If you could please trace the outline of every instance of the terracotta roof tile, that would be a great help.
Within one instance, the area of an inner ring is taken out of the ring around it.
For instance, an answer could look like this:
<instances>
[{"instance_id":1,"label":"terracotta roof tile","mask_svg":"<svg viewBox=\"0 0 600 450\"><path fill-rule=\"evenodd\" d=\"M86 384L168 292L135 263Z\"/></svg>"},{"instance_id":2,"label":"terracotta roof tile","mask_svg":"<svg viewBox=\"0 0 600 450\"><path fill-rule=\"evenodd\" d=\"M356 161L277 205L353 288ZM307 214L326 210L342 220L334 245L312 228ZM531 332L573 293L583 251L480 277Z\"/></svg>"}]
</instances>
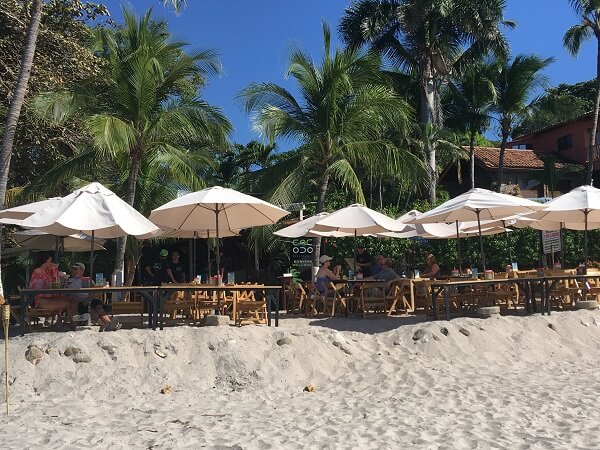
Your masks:
<instances>
[{"instance_id":1,"label":"terracotta roof tile","mask_svg":"<svg viewBox=\"0 0 600 450\"><path fill-rule=\"evenodd\" d=\"M542 170L544 167L544 162L534 151L530 150L506 149L504 164L505 169L533 169ZM499 164L499 157L500 149L487 147L475 147L475 157L477 163L487 169L497 169ZM558 168L566 165L561 163L557 163Z\"/></svg>"}]
</instances>

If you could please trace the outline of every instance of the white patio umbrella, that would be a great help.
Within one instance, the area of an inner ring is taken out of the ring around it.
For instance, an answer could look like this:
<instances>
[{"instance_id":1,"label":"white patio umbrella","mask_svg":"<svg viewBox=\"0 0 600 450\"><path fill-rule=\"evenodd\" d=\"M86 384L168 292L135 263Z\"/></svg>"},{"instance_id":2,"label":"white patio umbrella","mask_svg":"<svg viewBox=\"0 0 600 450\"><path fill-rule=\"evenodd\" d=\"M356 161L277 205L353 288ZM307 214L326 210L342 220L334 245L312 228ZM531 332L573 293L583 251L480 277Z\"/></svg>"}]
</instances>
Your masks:
<instances>
[{"instance_id":1,"label":"white patio umbrella","mask_svg":"<svg viewBox=\"0 0 600 450\"><path fill-rule=\"evenodd\" d=\"M544 205L525 199L478 188L474 188L463 194L458 196L427 212L412 221L414 223L436 223L441 222L450 223L476 221L478 226L482 266L485 271L485 255L481 230L481 220L501 220L519 214L532 213L544 207Z\"/></svg>"},{"instance_id":2,"label":"white patio umbrella","mask_svg":"<svg viewBox=\"0 0 600 450\"><path fill-rule=\"evenodd\" d=\"M150 218L155 224L172 229L187 231L215 230L215 238L219 239L223 231L239 230L245 228L267 225L275 223L290 212L267 202L232 189L216 186L181 196L152 211ZM220 250L217 248L217 271L220 266Z\"/></svg>"},{"instance_id":3,"label":"white patio umbrella","mask_svg":"<svg viewBox=\"0 0 600 450\"><path fill-rule=\"evenodd\" d=\"M357 236L374 235L378 233L389 232L401 232L408 229L407 225L399 222L385 215L360 204L353 204L345 208L335 211L315 222L313 231L322 232L340 232L355 236L355 248L357 243ZM356 249L354 255L354 270L356 270Z\"/></svg>"},{"instance_id":4,"label":"white patio umbrella","mask_svg":"<svg viewBox=\"0 0 600 450\"><path fill-rule=\"evenodd\" d=\"M90 270L90 276L93 271L93 244L95 237L106 238L115 238L130 235L140 237L159 233L160 229L111 191L99 183L94 182L79 189L64 197L57 202L26 218L21 225L26 228L37 229L58 236L66 236L77 233L92 235Z\"/></svg>"},{"instance_id":5,"label":"white patio umbrella","mask_svg":"<svg viewBox=\"0 0 600 450\"><path fill-rule=\"evenodd\" d=\"M55 250L57 237L42 231L33 230L27 230L15 232L12 236L19 246L24 249L31 250L50 251ZM88 235L79 233L63 237L60 237L62 250L70 252L89 252L92 238ZM94 243L94 250L106 250L103 246L104 241L96 239Z\"/></svg>"},{"instance_id":6,"label":"white patio umbrella","mask_svg":"<svg viewBox=\"0 0 600 450\"><path fill-rule=\"evenodd\" d=\"M0 211L0 224L21 225L22 221L33 214L43 210L48 207L53 207L59 203L62 197L54 197L48 199L30 203L6 209Z\"/></svg>"},{"instance_id":7,"label":"white patio umbrella","mask_svg":"<svg viewBox=\"0 0 600 450\"><path fill-rule=\"evenodd\" d=\"M478 230L471 229L473 222L455 222L455 224L437 223L429 223L423 224L411 222L423 214L417 210L412 210L397 218L397 221L406 224L409 229L407 231L399 233L391 232L378 233L378 236L396 238L408 238L421 237L427 239L457 239L457 248L459 269L462 273L462 266L460 246L460 238L474 237L478 235ZM490 226L486 225L481 231L483 235L491 235L503 232L507 229L498 225Z\"/></svg>"},{"instance_id":8,"label":"white patio umbrella","mask_svg":"<svg viewBox=\"0 0 600 450\"><path fill-rule=\"evenodd\" d=\"M337 231L316 231L312 229L318 221L328 216L329 212L323 212L281 229L273 233L276 236L289 238L310 237L344 237L353 236L353 233L349 233Z\"/></svg>"},{"instance_id":9,"label":"white patio umbrella","mask_svg":"<svg viewBox=\"0 0 600 450\"><path fill-rule=\"evenodd\" d=\"M539 212L532 214L533 218L546 222L546 221L564 223L564 228L584 230L584 263L585 269L587 272L588 248L588 230L592 228L597 228L596 226L600 221L600 189L587 185L575 188L568 193L560 196L543 205Z\"/></svg>"}]
</instances>

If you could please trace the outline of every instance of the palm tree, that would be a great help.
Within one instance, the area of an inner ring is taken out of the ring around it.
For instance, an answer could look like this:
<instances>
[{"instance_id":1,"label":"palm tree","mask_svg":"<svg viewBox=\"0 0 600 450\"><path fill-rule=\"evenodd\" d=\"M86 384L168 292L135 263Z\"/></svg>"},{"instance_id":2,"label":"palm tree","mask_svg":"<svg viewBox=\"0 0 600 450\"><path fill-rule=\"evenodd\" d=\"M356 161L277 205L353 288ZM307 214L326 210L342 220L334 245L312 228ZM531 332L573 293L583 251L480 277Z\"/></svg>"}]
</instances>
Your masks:
<instances>
[{"instance_id":1,"label":"palm tree","mask_svg":"<svg viewBox=\"0 0 600 450\"><path fill-rule=\"evenodd\" d=\"M351 48L332 52L330 28L323 22L324 54L320 64L315 63L311 56L297 48L291 49L287 74L296 80L301 97L296 98L284 88L270 83L254 83L239 94L247 112L252 113L255 128L271 141L280 138L296 141L300 145L274 166L261 172L264 181L280 180L273 194L273 200L285 204L293 202L297 193L312 187L317 191L316 213L324 211L327 192L331 183L336 183L351 193L359 202L365 203L357 167L372 167L376 174L391 178L396 176L410 178L416 185L422 171L420 161L407 152L400 152L389 137L390 129L396 137L406 135L412 115L411 108L387 85L378 56ZM320 240L315 240L315 263L320 251Z\"/></svg>"},{"instance_id":2,"label":"palm tree","mask_svg":"<svg viewBox=\"0 0 600 450\"><path fill-rule=\"evenodd\" d=\"M596 91L593 121L588 152L588 160L586 176L586 183L591 185L592 181L595 153L597 142L598 117L600 113L600 2L596 0L568 0L575 12L581 19L581 23L570 27L565 34L563 39L564 45L569 52L573 55L577 55L583 42L595 36L597 46L596 65Z\"/></svg>"},{"instance_id":3,"label":"palm tree","mask_svg":"<svg viewBox=\"0 0 600 450\"><path fill-rule=\"evenodd\" d=\"M99 93L93 91L93 87L74 87L67 91L41 94L36 97L34 106L41 117L58 122L78 117L89 137L90 149L79 154L70 163L72 168L79 164L105 164L125 154L128 161L126 201L133 206L136 199L137 180L142 162L151 160L165 168L169 166L189 175L192 169L185 161L191 148L224 147L226 134L231 130L230 124L220 111L196 96L198 85L207 75L217 73L220 66L212 50L188 54L184 51L186 43L172 42L165 24L151 22L150 10L138 20L131 11L124 11L125 26L117 31L101 30L96 50L103 55L107 64L106 84ZM121 239L117 249L116 270L122 270L124 259L126 239ZM207 162L206 155L196 151L195 156Z\"/></svg>"},{"instance_id":4,"label":"palm tree","mask_svg":"<svg viewBox=\"0 0 600 450\"><path fill-rule=\"evenodd\" d=\"M20 114L26 95L34 58L40 22L42 14L43 0L34 0L31 4L31 12L19 71L10 102L7 113L2 142L0 149L0 209L4 208L11 157L15 134Z\"/></svg>"},{"instance_id":5,"label":"palm tree","mask_svg":"<svg viewBox=\"0 0 600 450\"><path fill-rule=\"evenodd\" d=\"M532 96L538 88L543 88L547 83L547 79L541 72L555 60L551 58L543 59L534 55L517 55L513 60L504 59L497 61L497 68L494 78L494 85L496 93L496 100L493 108L500 125L501 140L497 178L496 192L500 192L504 175L504 157L507 142L512 133L514 126L525 116L531 112L531 108L535 103L535 99L530 102Z\"/></svg>"},{"instance_id":6,"label":"palm tree","mask_svg":"<svg viewBox=\"0 0 600 450\"><path fill-rule=\"evenodd\" d=\"M508 45L500 29L502 25L513 27L514 22L502 20L506 0L361 0L353 3L346 11L340 26L343 37L351 46L360 46L367 43L387 57L395 64L418 77L420 94L420 121L425 126L433 123L441 126L443 121L439 98L441 86L446 76L455 70L460 70L490 51L500 57L508 53ZM436 149L433 143L426 142L430 176L429 192L431 200L435 202L437 181L436 160Z\"/></svg>"},{"instance_id":7,"label":"palm tree","mask_svg":"<svg viewBox=\"0 0 600 450\"><path fill-rule=\"evenodd\" d=\"M496 96L493 73L494 67L481 61L475 63L456 76L449 78L448 83L448 104L445 109L449 115L449 124L455 125L468 133L470 156L470 170L471 188L475 188L475 165L474 150L476 136L484 132L489 126L491 112Z\"/></svg>"}]
</instances>

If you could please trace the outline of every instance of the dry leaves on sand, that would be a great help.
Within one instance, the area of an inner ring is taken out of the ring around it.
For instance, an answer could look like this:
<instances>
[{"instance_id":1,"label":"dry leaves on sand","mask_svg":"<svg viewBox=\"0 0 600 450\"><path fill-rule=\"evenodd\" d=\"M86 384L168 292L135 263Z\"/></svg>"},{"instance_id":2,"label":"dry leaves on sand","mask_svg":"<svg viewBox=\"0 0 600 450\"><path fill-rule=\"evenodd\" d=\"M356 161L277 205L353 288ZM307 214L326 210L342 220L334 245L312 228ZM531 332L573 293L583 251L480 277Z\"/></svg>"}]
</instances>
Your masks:
<instances>
[{"instance_id":1,"label":"dry leaves on sand","mask_svg":"<svg viewBox=\"0 0 600 450\"><path fill-rule=\"evenodd\" d=\"M305 392L314 392L316 391L316 387L314 385L310 384L306 386L305 386L303 390Z\"/></svg>"},{"instance_id":2,"label":"dry leaves on sand","mask_svg":"<svg viewBox=\"0 0 600 450\"><path fill-rule=\"evenodd\" d=\"M161 394L171 394L173 391L172 387L169 385L167 385L160 390Z\"/></svg>"}]
</instances>

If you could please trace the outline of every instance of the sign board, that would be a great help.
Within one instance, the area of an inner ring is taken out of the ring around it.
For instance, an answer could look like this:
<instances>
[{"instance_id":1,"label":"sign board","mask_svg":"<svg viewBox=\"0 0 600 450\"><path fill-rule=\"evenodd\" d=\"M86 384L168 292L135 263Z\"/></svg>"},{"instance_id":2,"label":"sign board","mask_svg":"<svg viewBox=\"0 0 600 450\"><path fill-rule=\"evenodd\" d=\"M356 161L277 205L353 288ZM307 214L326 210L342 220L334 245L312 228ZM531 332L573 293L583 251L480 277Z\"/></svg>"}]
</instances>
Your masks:
<instances>
[{"instance_id":1,"label":"sign board","mask_svg":"<svg viewBox=\"0 0 600 450\"><path fill-rule=\"evenodd\" d=\"M312 262L314 250L312 243L312 239L308 238L299 238L292 241L290 260L292 267L299 271L302 279L310 280L312 272Z\"/></svg>"},{"instance_id":2,"label":"sign board","mask_svg":"<svg viewBox=\"0 0 600 450\"><path fill-rule=\"evenodd\" d=\"M560 230L552 230L548 231L544 230L542 232L542 238L543 248L544 254L550 254L554 252L559 252L562 250L561 247Z\"/></svg>"}]
</instances>

